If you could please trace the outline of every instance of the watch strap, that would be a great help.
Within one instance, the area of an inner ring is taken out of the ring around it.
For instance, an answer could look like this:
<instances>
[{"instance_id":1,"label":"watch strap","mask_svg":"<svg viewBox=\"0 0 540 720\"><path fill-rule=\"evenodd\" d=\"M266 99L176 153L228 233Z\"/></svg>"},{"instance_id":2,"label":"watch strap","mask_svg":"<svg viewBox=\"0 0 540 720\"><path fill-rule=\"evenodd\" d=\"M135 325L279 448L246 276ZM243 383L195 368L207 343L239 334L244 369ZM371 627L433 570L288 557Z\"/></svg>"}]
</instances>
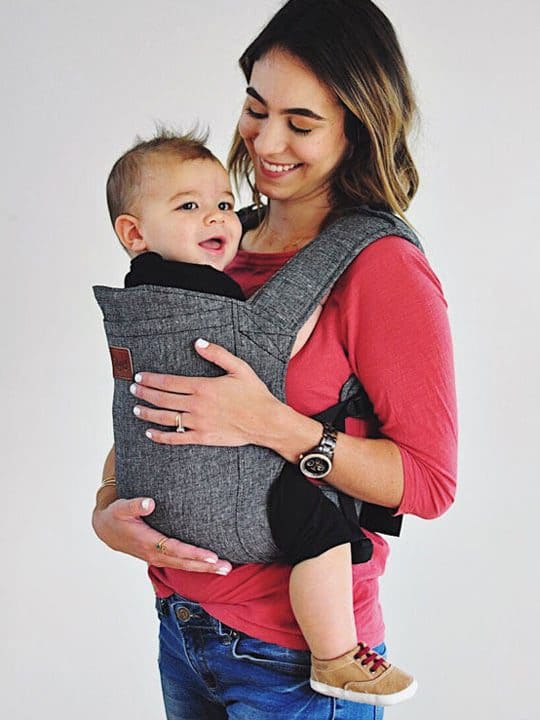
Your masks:
<instances>
[{"instance_id":1,"label":"watch strap","mask_svg":"<svg viewBox=\"0 0 540 720\"><path fill-rule=\"evenodd\" d=\"M332 460L337 440L337 431L333 426L328 423L323 423L323 433L319 445L313 450L310 452L317 452L317 451L326 455Z\"/></svg>"}]
</instances>

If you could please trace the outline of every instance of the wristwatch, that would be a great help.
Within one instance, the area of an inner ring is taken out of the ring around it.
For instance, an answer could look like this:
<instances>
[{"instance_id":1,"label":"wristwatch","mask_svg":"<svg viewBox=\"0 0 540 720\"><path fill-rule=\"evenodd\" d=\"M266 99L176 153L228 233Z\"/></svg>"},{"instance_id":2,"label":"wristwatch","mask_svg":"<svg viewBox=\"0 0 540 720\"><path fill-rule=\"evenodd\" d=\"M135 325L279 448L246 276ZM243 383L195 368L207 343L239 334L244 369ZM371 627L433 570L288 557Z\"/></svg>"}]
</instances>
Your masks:
<instances>
[{"instance_id":1,"label":"wristwatch","mask_svg":"<svg viewBox=\"0 0 540 720\"><path fill-rule=\"evenodd\" d=\"M299 468L303 475L309 478L317 479L321 479L327 476L332 469L334 452L337 439L337 430L327 423L324 423L322 437L319 445L300 456Z\"/></svg>"}]
</instances>

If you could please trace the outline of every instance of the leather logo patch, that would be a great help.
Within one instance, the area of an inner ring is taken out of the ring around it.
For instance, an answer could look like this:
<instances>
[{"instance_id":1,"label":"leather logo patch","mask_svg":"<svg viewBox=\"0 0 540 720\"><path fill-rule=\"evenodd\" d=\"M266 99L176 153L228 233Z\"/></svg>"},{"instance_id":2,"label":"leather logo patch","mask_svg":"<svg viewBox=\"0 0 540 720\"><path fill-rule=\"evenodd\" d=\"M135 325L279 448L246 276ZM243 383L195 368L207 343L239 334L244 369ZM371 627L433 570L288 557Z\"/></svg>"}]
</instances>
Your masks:
<instances>
[{"instance_id":1,"label":"leather logo patch","mask_svg":"<svg viewBox=\"0 0 540 720\"><path fill-rule=\"evenodd\" d=\"M109 347L112 362L113 372L113 378L132 381L134 372L131 353L128 348L116 347Z\"/></svg>"}]
</instances>

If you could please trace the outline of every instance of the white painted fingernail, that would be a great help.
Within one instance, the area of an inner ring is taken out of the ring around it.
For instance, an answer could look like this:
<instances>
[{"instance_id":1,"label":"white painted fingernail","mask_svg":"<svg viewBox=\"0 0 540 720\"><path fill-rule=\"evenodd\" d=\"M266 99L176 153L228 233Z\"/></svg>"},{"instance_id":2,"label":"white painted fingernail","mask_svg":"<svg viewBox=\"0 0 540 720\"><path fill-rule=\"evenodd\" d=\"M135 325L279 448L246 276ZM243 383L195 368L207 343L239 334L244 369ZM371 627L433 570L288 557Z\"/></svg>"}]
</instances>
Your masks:
<instances>
[{"instance_id":1,"label":"white painted fingernail","mask_svg":"<svg viewBox=\"0 0 540 720\"><path fill-rule=\"evenodd\" d=\"M136 373L138 374L135 374L134 378L136 382L141 382L142 380L142 374L140 373Z\"/></svg>"},{"instance_id":2,"label":"white painted fingernail","mask_svg":"<svg viewBox=\"0 0 540 720\"><path fill-rule=\"evenodd\" d=\"M152 437L152 432L149 430L148 429L145 433L146 437L149 437L147 438L152 439L153 435Z\"/></svg>"},{"instance_id":3,"label":"white painted fingernail","mask_svg":"<svg viewBox=\"0 0 540 720\"><path fill-rule=\"evenodd\" d=\"M224 575L228 575L230 571L226 568L221 568L216 571L216 574Z\"/></svg>"},{"instance_id":4,"label":"white painted fingernail","mask_svg":"<svg viewBox=\"0 0 540 720\"><path fill-rule=\"evenodd\" d=\"M197 339L195 343L196 347L202 348L206 348L209 346L209 342L204 339L200 338L198 339Z\"/></svg>"},{"instance_id":5,"label":"white painted fingernail","mask_svg":"<svg viewBox=\"0 0 540 720\"><path fill-rule=\"evenodd\" d=\"M136 405L133 409L133 413L137 416L140 416L141 412L141 408L137 406Z\"/></svg>"},{"instance_id":6,"label":"white painted fingernail","mask_svg":"<svg viewBox=\"0 0 540 720\"><path fill-rule=\"evenodd\" d=\"M209 557L205 558L205 561L212 564L216 564L217 563L217 559Z\"/></svg>"},{"instance_id":7,"label":"white painted fingernail","mask_svg":"<svg viewBox=\"0 0 540 720\"><path fill-rule=\"evenodd\" d=\"M146 511L147 510L150 508L150 499L146 498L145 498L141 503L142 508Z\"/></svg>"}]
</instances>

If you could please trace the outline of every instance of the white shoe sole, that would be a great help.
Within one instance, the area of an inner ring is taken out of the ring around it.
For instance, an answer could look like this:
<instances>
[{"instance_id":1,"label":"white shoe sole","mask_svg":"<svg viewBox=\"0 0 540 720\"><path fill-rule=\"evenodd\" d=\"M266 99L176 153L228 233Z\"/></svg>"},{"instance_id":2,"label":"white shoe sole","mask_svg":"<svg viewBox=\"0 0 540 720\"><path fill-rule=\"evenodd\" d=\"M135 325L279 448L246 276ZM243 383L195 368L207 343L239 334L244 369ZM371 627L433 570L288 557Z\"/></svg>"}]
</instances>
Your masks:
<instances>
[{"instance_id":1,"label":"white shoe sole","mask_svg":"<svg viewBox=\"0 0 540 720\"><path fill-rule=\"evenodd\" d=\"M395 705L413 697L417 690L419 684L415 680L406 688L396 693L385 695L381 695L357 692L346 690L315 681L311 678L310 685L313 690L321 694L328 696L359 703L382 707Z\"/></svg>"}]
</instances>

